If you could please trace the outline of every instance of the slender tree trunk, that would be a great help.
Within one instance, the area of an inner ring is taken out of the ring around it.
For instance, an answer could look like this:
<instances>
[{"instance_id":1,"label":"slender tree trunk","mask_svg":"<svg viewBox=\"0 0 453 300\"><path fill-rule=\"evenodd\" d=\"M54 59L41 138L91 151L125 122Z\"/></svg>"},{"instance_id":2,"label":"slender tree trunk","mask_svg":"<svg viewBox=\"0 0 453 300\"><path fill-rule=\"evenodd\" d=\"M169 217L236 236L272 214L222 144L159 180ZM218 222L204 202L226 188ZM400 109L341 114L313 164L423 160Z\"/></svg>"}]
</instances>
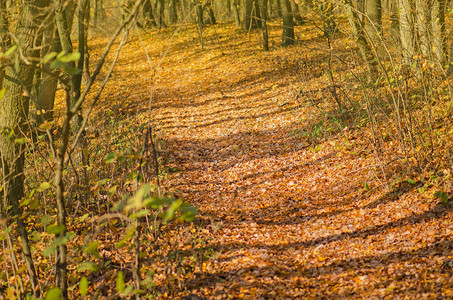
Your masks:
<instances>
[{"instance_id":1,"label":"slender tree trunk","mask_svg":"<svg viewBox=\"0 0 453 300\"><path fill-rule=\"evenodd\" d=\"M154 11L156 15L155 20L156 20L159 27L159 28L163 28L166 27L164 14L165 6L165 1L163 0L156 0L156 4Z\"/></svg>"},{"instance_id":2,"label":"slender tree trunk","mask_svg":"<svg viewBox=\"0 0 453 300\"><path fill-rule=\"evenodd\" d=\"M415 41L414 28L414 22L412 13L414 8L411 3L411 0L398 0L399 16L400 32L400 36L402 51L403 58L402 60L404 65L411 65L415 52L414 39Z\"/></svg>"},{"instance_id":3,"label":"slender tree trunk","mask_svg":"<svg viewBox=\"0 0 453 300\"><path fill-rule=\"evenodd\" d=\"M103 23L105 19L105 13L104 4L104 0L94 0L94 18L93 22L95 27Z\"/></svg>"},{"instance_id":4,"label":"slender tree trunk","mask_svg":"<svg viewBox=\"0 0 453 300\"><path fill-rule=\"evenodd\" d=\"M434 54L435 58L437 59L442 66L444 66L446 62L447 55L446 55L445 32L445 21L446 0L432 0L431 13L431 20Z\"/></svg>"},{"instance_id":5,"label":"slender tree trunk","mask_svg":"<svg viewBox=\"0 0 453 300\"><path fill-rule=\"evenodd\" d=\"M286 46L293 45L295 42L294 25L293 17L291 9L291 5L289 0L281 0L283 1L282 10L283 27L282 42L282 46Z\"/></svg>"},{"instance_id":6,"label":"slender tree trunk","mask_svg":"<svg viewBox=\"0 0 453 300\"><path fill-rule=\"evenodd\" d=\"M370 42L374 44L378 49L381 44L382 28L382 7L381 0L366 0L366 29L368 39L369 38Z\"/></svg>"},{"instance_id":7,"label":"slender tree trunk","mask_svg":"<svg viewBox=\"0 0 453 300\"><path fill-rule=\"evenodd\" d=\"M345 4L346 13L347 13L351 29L356 39L360 54L362 58L365 62L367 69L367 77L369 81L373 81L378 75L377 61L374 56L371 48L365 36L364 28L363 24L360 20L357 8L353 6L352 2L349 0L347 0Z\"/></svg>"},{"instance_id":8,"label":"slender tree trunk","mask_svg":"<svg viewBox=\"0 0 453 300\"><path fill-rule=\"evenodd\" d=\"M144 21L147 26L157 27L153 10L153 4L152 6L151 0L147 0L144 5L143 12L143 17L145 21Z\"/></svg>"},{"instance_id":9,"label":"slender tree trunk","mask_svg":"<svg viewBox=\"0 0 453 300\"><path fill-rule=\"evenodd\" d=\"M56 70L52 70L50 74L46 73L43 73L43 76L39 86L38 97L37 99L38 103L38 109L42 110L41 114L37 114L36 118L39 125L43 121L49 121L53 119L53 113L55 97L58 81L59 69L54 69ZM44 46L42 50L42 57L53 51L58 53L61 51L61 47L59 35L53 23L44 32L43 42ZM46 68L50 71L50 64L46 64Z\"/></svg>"},{"instance_id":10,"label":"slender tree trunk","mask_svg":"<svg viewBox=\"0 0 453 300\"><path fill-rule=\"evenodd\" d=\"M208 0L204 6L204 10L206 10L208 14L209 20L209 24L214 25L218 22L217 21L215 17L214 12L212 8L212 0L209 1Z\"/></svg>"},{"instance_id":11,"label":"slender tree trunk","mask_svg":"<svg viewBox=\"0 0 453 300\"><path fill-rule=\"evenodd\" d=\"M275 17L280 18L284 17L283 16L282 10L283 0L275 0L274 3L275 9L272 11L270 11L275 13Z\"/></svg>"},{"instance_id":12,"label":"slender tree trunk","mask_svg":"<svg viewBox=\"0 0 453 300\"><path fill-rule=\"evenodd\" d=\"M169 0L169 8L168 6L169 14L169 20L170 24L176 24L178 19L177 9L176 4L176 0Z\"/></svg>"},{"instance_id":13,"label":"slender tree trunk","mask_svg":"<svg viewBox=\"0 0 453 300\"><path fill-rule=\"evenodd\" d=\"M268 34L267 18L268 14L268 1L266 0L260 0L260 5L262 20L263 43L263 50L265 51L269 51L269 44L268 39L269 41Z\"/></svg>"},{"instance_id":14,"label":"slender tree trunk","mask_svg":"<svg viewBox=\"0 0 453 300\"><path fill-rule=\"evenodd\" d=\"M241 25L240 15L239 0L232 0L232 9L233 15L235 22L236 26L239 28Z\"/></svg>"},{"instance_id":15,"label":"slender tree trunk","mask_svg":"<svg viewBox=\"0 0 453 300\"><path fill-rule=\"evenodd\" d=\"M453 40L450 44L449 59L448 71L448 75L453 75Z\"/></svg>"},{"instance_id":16,"label":"slender tree trunk","mask_svg":"<svg viewBox=\"0 0 453 300\"><path fill-rule=\"evenodd\" d=\"M91 18L90 10L91 2L90 0L87 0L85 9L84 14L84 44L85 48L84 55L83 68L82 66L83 71L82 78L84 82L88 82L90 77L89 61L90 55L89 56L88 37L88 33L89 35L88 29L90 24Z\"/></svg>"},{"instance_id":17,"label":"slender tree trunk","mask_svg":"<svg viewBox=\"0 0 453 300\"><path fill-rule=\"evenodd\" d=\"M430 29L429 27L431 23L430 5L431 0L426 1L424 0L415 0L415 11L412 12L415 18L414 27L416 28L417 46L417 50L426 57L430 57Z\"/></svg>"},{"instance_id":18,"label":"slender tree trunk","mask_svg":"<svg viewBox=\"0 0 453 300\"><path fill-rule=\"evenodd\" d=\"M243 9L243 29L247 31L251 28L253 28L253 6L254 0L244 0Z\"/></svg>"},{"instance_id":19,"label":"slender tree trunk","mask_svg":"<svg viewBox=\"0 0 453 300\"><path fill-rule=\"evenodd\" d=\"M203 9L203 5L201 3L197 3L195 9L196 7L196 20L197 24L199 27L200 28L204 27Z\"/></svg>"},{"instance_id":20,"label":"slender tree trunk","mask_svg":"<svg viewBox=\"0 0 453 300\"><path fill-rule=\"evenodd\" d=\"M392 38L392 40L398 44L400 43L400 34L399 17L398 0L391 0L393 1L389 1L390 19L391 23L390 34Z\"/></svg>"},{"instance_id":21,"label":"slender tree trunk","mask_svg":"<svg viewBox=\"0 0 453 300\"><path fill-rule=\"evenodd\" d=\"M254 0L253 5L254 5L253 12L253 23L255 28L262 28L262 22L261 11L260 7L259 0Z\"/></svg>"},{"instance_id":22,"label":"slender tree trunk","mask_svg":"<svg viewBox=\"0 0 453 300\"><path fill-rule=\"evenodd\" d=\"M296 0L290 0L291 8L293 15L293 17L295 24L300 25L304 24L305 21L304 20L300 13L298 4L294 1Z\"/></svg>"}]
</instances>

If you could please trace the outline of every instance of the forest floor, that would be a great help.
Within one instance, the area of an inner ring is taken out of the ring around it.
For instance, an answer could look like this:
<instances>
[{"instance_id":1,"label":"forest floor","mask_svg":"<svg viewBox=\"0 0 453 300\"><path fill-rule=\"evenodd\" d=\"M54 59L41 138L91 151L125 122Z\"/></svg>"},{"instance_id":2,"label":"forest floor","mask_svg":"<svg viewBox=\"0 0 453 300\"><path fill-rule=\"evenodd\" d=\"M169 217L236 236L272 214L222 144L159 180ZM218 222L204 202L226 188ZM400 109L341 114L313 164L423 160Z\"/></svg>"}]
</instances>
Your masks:
<instances>
[{"instance_id":1,"label":"forest floor","mask_svg":"<svg viewBox=\"0 0 453 300\"><path fill-rule=\"evenodd\" d=\"M138 34L125 46L101 107L106 107L123 116L125 124L144 123L149 116L161 141L166 173L162 181L164 189L197 206L206 255L202 267L193 274L165 286L166 278L155 276L157 287L161 286L161 297L176 298L191 294L211 299L266 299L377 298L440 299L453 297L453 213L433 196L442 179L433 173L402 172L405 163L386 165L384 175L370 143L370 130L365 126L357 126L360 116L351 121L332 117L335 107L329 81L327 44L320 31L311 25L297 27L298 45L287 48L279 47L279 30L277 24L271 30L271 52L260 51L260 32L241 33L228 24L205 28L204 47L201 51L195 28L169 29ZM349 57L351 52L350 43L341 37L334 41L334 54L351 64L346 66L336 59L333 63L339 76L347 76L355 64ZM150 83L153 89L151 114L148 109ZM144 48L148 51L153 71L149 68Z\"/></svg>"}]
</instances>

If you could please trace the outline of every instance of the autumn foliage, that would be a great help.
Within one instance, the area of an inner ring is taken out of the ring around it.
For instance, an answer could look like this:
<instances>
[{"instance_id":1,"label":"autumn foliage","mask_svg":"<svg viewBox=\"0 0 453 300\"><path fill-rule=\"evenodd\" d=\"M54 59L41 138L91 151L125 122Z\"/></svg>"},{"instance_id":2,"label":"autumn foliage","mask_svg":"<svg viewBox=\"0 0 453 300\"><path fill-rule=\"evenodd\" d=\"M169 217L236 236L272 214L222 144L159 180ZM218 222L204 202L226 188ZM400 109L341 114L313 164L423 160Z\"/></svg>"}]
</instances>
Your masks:
<instances>
[{"instance_id":1,"label":"autumn foliage","mask_svg":"<svg viewBox=\"0 0 453 300\"><path fill-rule=\"evenodd\" d=\"M440 76L430 67L400 70L391 65L391 59L382 58L382 76L370 83L353 39L349 38L346 19L339 17L340 30L328 42L318 18L314 16L314 22L296 26L296 45L285 48L280 47L281 24L269 22L270 52L262 51L260 31L240 32L227 22L203 29L204 46L200 48L197 26L189 25L149 30L136 29L125 44L111 77L87 124L85 152L89 154L89 164L85 166L70 165L66 170L68 215L69 293L71 298L130 298L134 297L172 299L239 299L446 298L453 297L452 213L450 209L452 165L451 78ZM20 202L25 211L23 218L29 226L41 289L51 296L54 276L55 248L64 241L56 239L60 229L55 223L53 185L48 143L43 132L38 130L36 142L27 156L27 196ZM13 267L18 245L11 247L8 232L1 234L0 293L11 299L27 289L26 271ZM64 92L58 90L54 124L61 124L65 111ZM92 61L99 57L106 42L103 38L92 38L89 43ZM54 136L59 137L59 130L48 124ZM407 102L394 103L395 96ZM428 101L423 90L430 88Z\"/></svg>"}]
</instances>

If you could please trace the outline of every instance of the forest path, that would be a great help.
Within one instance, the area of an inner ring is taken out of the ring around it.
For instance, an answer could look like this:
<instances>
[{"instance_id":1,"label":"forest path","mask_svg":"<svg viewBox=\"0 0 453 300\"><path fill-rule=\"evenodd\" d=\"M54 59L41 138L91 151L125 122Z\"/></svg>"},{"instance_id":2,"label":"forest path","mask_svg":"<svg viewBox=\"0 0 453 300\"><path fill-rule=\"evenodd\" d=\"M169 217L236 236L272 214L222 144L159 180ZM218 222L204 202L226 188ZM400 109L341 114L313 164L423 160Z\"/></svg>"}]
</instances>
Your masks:
<instances>
[{"instance_id":1,"label":"forest path","mask_svg":"<svg viewBox=\"0 0 453 300\"><path fill-rule=\"evenodd\" d=\"M200 208L201 219L211 223L206 250L212 250L202 277L184 283L193 292L211 298L326 298L418 297L428 291L441 293L445 286L436 286L437 278L452 282L442 270L452 245L448 237L453 228L447 226L451 213L437 208L417 191L419 184L403 181L385 193L370 166L374 164L373 156L359 132L344 131L316 145L294 133L295 129L309 132L308 115L318 113L309 103L316 98L329 97L329 93L313 92L326 86L321 63L314 65L309 62L323 60L316 49L322 48L318 41L305 45L304 52L295 58L296 49L276 49L268 54L258 51L246 43L239 46L228 35L219 47L214 41L208 50L199 51L196 45L176 44L155 76L152 120L174 156L170 166L180 169L165 180L165 187ZM145 65L125 66L124 76L141 78ZM158 62L165 47L161 45L151 51L153 62ZM147 91L144 87L135 97L145 100ZM293 92L301 87L304 91L300 97ZM369 192L364 186L365 181L373 189ZM433 269L441 270L433 277Z\"/></svg>"}]
</instances>

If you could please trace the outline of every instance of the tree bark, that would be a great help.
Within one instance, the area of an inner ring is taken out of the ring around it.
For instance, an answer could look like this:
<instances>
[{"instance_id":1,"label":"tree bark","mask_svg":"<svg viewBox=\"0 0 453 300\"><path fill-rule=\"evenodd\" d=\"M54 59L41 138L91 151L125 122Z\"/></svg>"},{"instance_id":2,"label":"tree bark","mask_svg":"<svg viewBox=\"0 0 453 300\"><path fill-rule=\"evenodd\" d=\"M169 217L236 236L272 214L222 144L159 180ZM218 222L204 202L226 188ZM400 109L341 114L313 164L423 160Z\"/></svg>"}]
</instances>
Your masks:
<instances>
[{"instance_id":1,"label":"tree bark","mask_svg":"<svg viewBox=\"0 0 453 300\"><path fill-rule=\"evenodd\" d=\"M15 34L17 44L21 49L21 53L29 62L21 61L18 71L11 67L6 70L4 84L5 92L4 96L0 101L0 156L5 185L3 191L3 200L0 204L2 217L6 219L12 217L17 223L17 228L22 244L22 249L33 290L37 290L37 280L26 228L22 216L22 210L19 204L20 199L24 196L24 167L26 146L17 140L23 138L27 131L26 123L28 118L29 100L28 95L32 88L33 78L35 69L33 65L39 57L39 50L34 47L36 37L40 34L38 25L45 11L41 10L45 1L35 0L33 1L25 1L21 8ZM10 206L10 211L5 210Z\"/></svg>"},{"instance_id":2,"label":"tree bark","mask_svg":"<svg viewBox=\"0 0 453 300\"><path fill-rule=\"evenodd\" d=\"M151 2L151 0L147 0L144 5L143 12L143 16L145 25L155 27L157 27L153 10L153 6ZM98 1L100 0L96 0Z\"/></svg>"},{"instance_id":3,"label":"tree bark","mask_svg":"<svg viewBox=\"0 0 453 300\"><path fill-rule=\"evenodd\" d=\"M268 39L269 41L268 34L267 18L268 12L268 4L267 0L260 0L260 4L259 6L261 11L260 12L260 13L262 17L262 21L263 41L263 50L265 51L269 51L269 44Z\"/></svg>"},{"instance_id":4,"label":"tree bark","mask_svg":"<svg viewBox=\"0 0 453 300\"><path fill-rule=\"evenodd\" d=\"M438 60L442 67L444 66L447 60L445 38L445 20L446 0L432 0L431 13L431 20L432 32L434 51L434 57Z\"/></svg>"},{"instance_id":5,"label":"tree bark","mask_svg":"<svg viewBox=\"0 0 453 300\"><path fill-rule=\"evenodd\" d=\"M291 5L289 0L280 0L283 1L282 10L283 27L282 42L282 46L286 46L293 45L295 42L294 25L293 17L291 9Z\"/></svg>"},{"instance_id":6,"label":"tree bark","mask_svg":"<svg viewBox=\"0 0 453 300\"><path fill-rule=\"evenodd\" d=\"M177 9L176 4L176 0L169 0L168 8L169 14L169 20L170 24L176 24L178 19Z\"/></svg>"},{"instance_id":7,"label":"tree bark","mask_svg":"<svg viewBox=\"0 0 453 300\"><path fill-rule=\"evenodd\" d=\"M377 61L374 56L372 52L371 48L365 36L363 22L361 22L358 14L358 10L353 4L350 0L345 1L345 7L348 17L352 32L356 39L357 44L361 56L364 61L367 68L367 77L369 81L373 81L378 75Z\"/></svg>"},{"instance_id":8,"label":"tree bark","mask_svg":"<svg viewBox=\"0 0 453 300\"><path fill-rule=\"evenodd\" d=\"M165 1L163 0L156 0L154 12L156 14L155 18L156 22L160 29L166 27L164 15L165 7Z\"/></svg>"},{"instance_id":9,"label":"tree bark","mask_svg":"<svg viewBox=\"0 0 453 300\"><path fill-rule=\"evenodd\" d=\"M241 25L240 15L239 0L232 0L232 9L233 15L235 22L236 26L239 28Z\"/></svg>"},{"instance_id":10,"label":"tree bark","mask_svg":"<svg viewBox=\"0 0 453 300\"><path fill-rule=\"evenodd\" d=\"M254 0L244 0L243 3L243 28L246 32L247 31L252 28L253 28L253 6Z\"/></svg>"},{"instance_id":11,"label":"tree bark","mask_svg":"<svg viewBox=\"0 0 453 300\"><path fill-rule=\"evenodd\" d=\"M298 4L294 1L296 0L290 0L291 8L293 15L293 17L295 24L300 25L304 24L305 22L303 18L300 13Z\"/></svg>"},{"instance_id":12,"label":"tree bark","mask_svg":"<svg viewBox=\"0 0 453 300\"><path fill-rule=\"evenodd\" d=\"M414 29L414 22L412 13L414 8L410 0L398 0L399 15L400 33L400 37L402 50L402 54L403 58L402 60L403 64L407 65L411 65L415 51L415 47L414 42L415 38Z\"/></svg>"},{"instance_id":13,"label":"tree bark","mask_svg":"<svg viewBox=\"0 0 453 300\"><path fill-rule=\"evenodd\" d=\"M366 23L366 27L365 27L367 34L368 39L369 37L370 42L374 44L377 49L381 45L382 27L382 7L381 0L366 0L366 16L367 14Z\"/></svg>"}]
</instances>

